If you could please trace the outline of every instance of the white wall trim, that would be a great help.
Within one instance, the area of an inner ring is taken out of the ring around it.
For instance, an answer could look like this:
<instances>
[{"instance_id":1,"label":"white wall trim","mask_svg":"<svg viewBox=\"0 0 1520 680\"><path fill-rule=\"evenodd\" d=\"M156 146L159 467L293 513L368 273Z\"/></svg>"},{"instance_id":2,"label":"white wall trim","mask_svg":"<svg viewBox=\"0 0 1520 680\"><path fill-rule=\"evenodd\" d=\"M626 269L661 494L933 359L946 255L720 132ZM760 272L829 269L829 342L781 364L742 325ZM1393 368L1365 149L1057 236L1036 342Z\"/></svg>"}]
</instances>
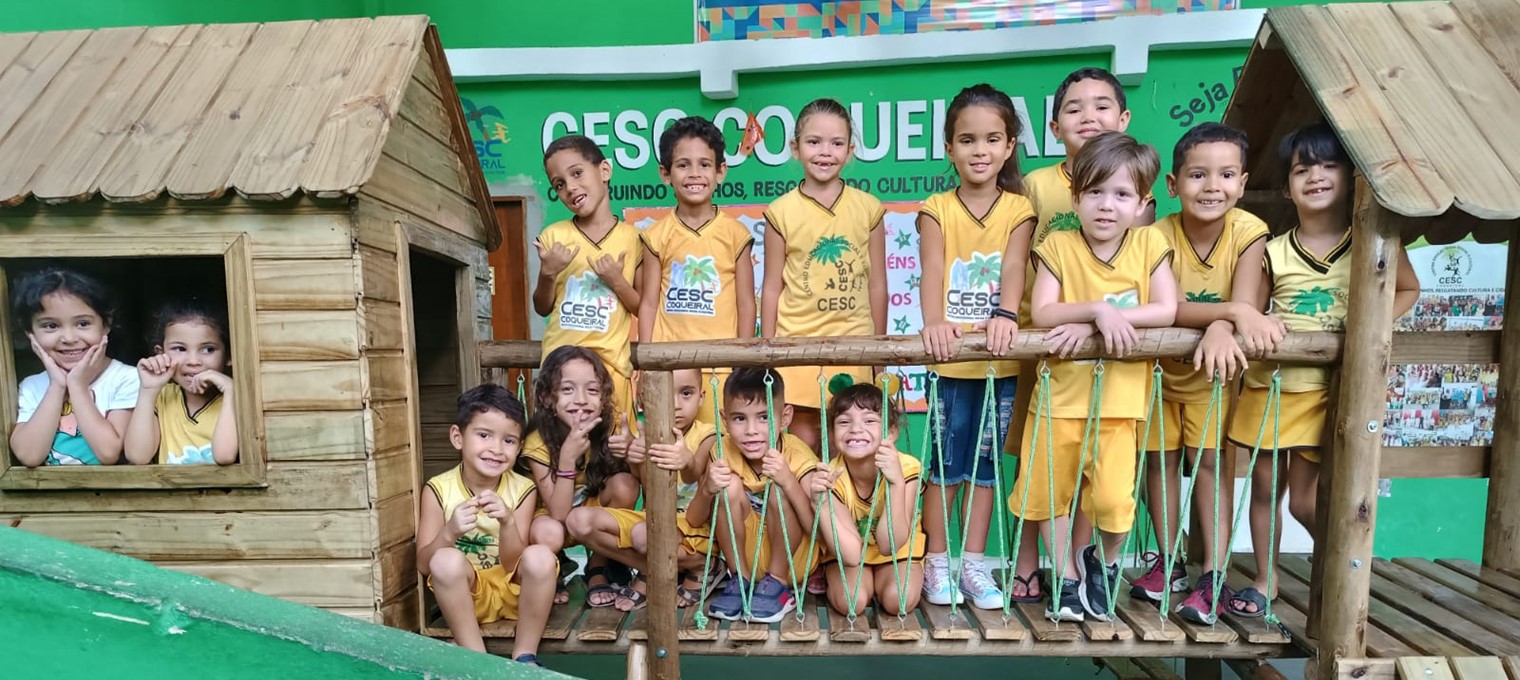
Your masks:
<instances>
[{"instance_id":1,"label":"white wall trim","mask_svg":"<svg viewBox=\"0 0 1520 680\"><path fill-rule=\"evenodd\" d=\"M984 30L833 38L720 41L672 45L551 48L477 48L445 50L455 81L569 80L594 81L699 77L702 93L713 100L737 98L739 73L794 71L948 61L959 62L1074 53L1111 53L1111 71L1127 85L1138 84L1147 70L1150 49L1224 48L1248 46L1257 34L1266 10L1253 9L1120 17L1094 22Z\"/></svg>"}]
</instances>

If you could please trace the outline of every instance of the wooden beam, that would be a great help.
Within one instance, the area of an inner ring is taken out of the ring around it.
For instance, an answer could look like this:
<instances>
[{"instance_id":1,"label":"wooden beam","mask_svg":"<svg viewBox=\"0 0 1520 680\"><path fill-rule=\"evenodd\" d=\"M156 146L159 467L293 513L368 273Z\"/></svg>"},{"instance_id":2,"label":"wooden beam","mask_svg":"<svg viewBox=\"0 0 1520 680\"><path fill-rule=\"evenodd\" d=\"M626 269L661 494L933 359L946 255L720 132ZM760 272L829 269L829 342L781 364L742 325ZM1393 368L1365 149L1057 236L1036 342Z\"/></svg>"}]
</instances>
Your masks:
<instances>
[{"instance_id":1,"label":"wooden beam","mask_svg":"<svg viewBox=\"0 0 1520 680\"><path fill-rule=\"evenodd\" d=\"M644 499L648 532L648 548L649 610L656 615L648 616L650 649L646 650L645 663L651 672L648 677L658 680L678 680L680 676L678 623L674 613L678 608L676 603L678 534L676 512L676 480L673 472L657 467L652 460L646 460L643 476ZM641 378L641 396L645 417L645 436L651 444L670 444L675 442L673 375L667 371L646 371Z\"/></svg>"},{"instance_id":2,"label":"wooden beam","mask_svg":"<svg viewBox=\"0 0 1520 680\"><path fill-rule=\"evenodd\" d=\"M1395 659L1358 658L1344 658L1336 661L1335 674L1330 677L1334 680L1396 680L1397 675Z\"/></svg>"},{"instance_id":3,"label":"wooden beam","mask_svg":"<svg viewBox=\"0 0 1520 680\"><path fill-rule=\"evenodd\" d=\"M1497 405L1494 420L1494 436L1490 459L1490 477L1482 557L1483 566L1505 569L1520 569L1520 310L1508 304L1505 308L1503 337L1500 346ZM1520 290L1520 263L1520 239L1511 239L1509 249L1509 265L1506 290Z\"/></svg>"},{"instance_id":4,"label":"wooden beam","mask_svg":"<svg viewBox=\"0 0 1520 680\"><path fill-rule=\"evenodd\" d=\"M1317 667L1319 678L1333 677L1336 658L1365 656L1365 643L1382 435L1381 426L1386 406L1386 373L1391 351L1394 293L1403 217L1381 207L1365 177L1357 177L1352 227L1351 280L1346 322L1345 350L1339 376L1342 388L1334 424L1334 449L1326 454L1330 479L1329 503L1316 509L1328 517L1325 541L1316 547L1325 562Z\"/></svg>"},{"instance_id":5,"label":"wooden beam","mask_svg":"<svg viewBox=\"0 0 1520 680\"><path fill-rule=\"evenodd\" d=\"M634 367L644 370L673 370L719 366L744 367L800 366L833 363L855 365L912 365L932 363L917 334L826 338L784 338L633 344ZM1335 333L1309 332L1288 334L1276 352L1263 359L1296 364L1322 365L1334 363L1341 353L1341 335ZM1133 360L1191 356L1203 334L1195 329L1166 328L1140 330L1136 349L1124 359ZM499 340L479 343L480 366L490 368L530 368L538 366L542 346L536 341ZM1022 330L1012 348L1000 359L1037 360L1051 357L1043 343L1044 330ZM956 361L984 361L996 358L986 350L984 334L972 333L964 336ZM1088 340L1072 358L1085 359L1102 357L1100 342Z\"/></svg>"},{"instance_id":6,"label":"wooden beam","mask_svg":"<svg viewBox=\"0 0 1520 680\"><path fill-rule=\"evenodd\" d=\"M1265 660L1228 659L1223 662L1243 680L1288 680L1283 674Z\"/></svg>"}]
</instances>

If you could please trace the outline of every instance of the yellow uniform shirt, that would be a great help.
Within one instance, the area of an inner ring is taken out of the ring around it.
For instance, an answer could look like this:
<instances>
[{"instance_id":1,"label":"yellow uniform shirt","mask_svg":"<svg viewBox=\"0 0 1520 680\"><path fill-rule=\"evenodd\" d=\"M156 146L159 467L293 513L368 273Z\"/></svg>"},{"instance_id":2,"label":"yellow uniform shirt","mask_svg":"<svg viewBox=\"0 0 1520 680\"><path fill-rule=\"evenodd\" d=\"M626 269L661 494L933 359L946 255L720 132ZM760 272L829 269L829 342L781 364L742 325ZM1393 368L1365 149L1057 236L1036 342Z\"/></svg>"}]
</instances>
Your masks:
<instances>
[{"instance_id":1,"label":"yellow uniform shirt","mask_svg":"<svg viewBox=\"0 0 1520 680\"><path fill-rule=\"evenodd\" d=\"M477 528L457 539L456 546L477 571L490 569L500 564L499 549L499 534ZM456 508L475 495L463 481L460 465L430 479L427 483L438 499L444 514L445 523L450 521ZM509 470L502 475L495 490L507 506L508 513L513 513L535 488L533 482L526 477Z\"/></svg>"},{"instance_id":2,"label":"yellow uniform shirt","mask_svg":"<svg viewBox=\"0 0 1520 680\"><path fill-rule=\"evenodd\" d=\"M985 216L974 216L954 190L928 197L920 211L939 223L943 235L945 263L943 285L945 318L967 330L975 323L987 320L1001 300L1003 258L1009 238L1017 227L1035 216L1029 200L1023 196L1007 192L1002 192ZM973 362L940 365L932 367L945 377L973 379L985 377L987 364ZM997 377L1017 375L1017 361L990 362Z\"/></svg>"},{"instance_id":3,"label":"yellow uniform shirt","mask_svg":"<svg viewBox=\"0 0 1520 680\"><path fill-rule=\"evenodd\" d=\"M1063 231L1080 231L1081 226L1080 219L1075 210L1072 195L1072 180L1062 162L1030 171L1024 176L1025 190L1038 220L1031 238L1030 249L1037 248L1050 234ZM1029 294L1032 290L1034 278L1034 265L1032 257L1026 273L1025 294L1020 307L1020 318L1028 323L1030 306ZM1153 199L1147 190L1145 202L1149 203Z\"/></svg>"},{"instance_id":4,"label":"yellow uniform shirt","mask_svg":"<svg viewBox=\"0 0 1520 680\"><path fill-rule=\"evenodd\" d=\"M672 211L642 233L643 243L659 260L661 285L659 290L644 293L660 295L653 328L653 340L661 341L706 340L738 337L737 320L737 302L740 295L754 296L754 290L738 290L734 280L738 267L752 268L751 261L738 262L741 252L753 243L753 237L744 225L720 211L716 217L696 229L687 226Z\"/></svg>"},{"instance_id":5,"label":"yellow uniform shirt","mask_svg":"<svg viewBox=\"0 0 1520 680\"><path fill-rule=\"evenodd\" d=\"M799 480L819 466L819 461L810 448L796 436L784 432L779 434L778 447L788 467ZM752 494L762 493L767 479L757 472L758 462L753 468L734 444L725 441L723 457L730 469L738 475L746 491Z\"/></svg>"},{"instance_id":6,"label":"yellow uniform shirt","mask_svg":"<svg viewBox=\"0 0 1520 680\"><path fill-rule=\"evenodd\" d=\"M1166 239L1156 228L1144 227L1126 231L1115 254L1107 263L1097 258L1079 231L1052 233L1033 253L1060 281L1058 303L1072 303L1104 300L1119 308L1134 308L1151 302L1150 277L1173 254ZM1142 419L1147 411L1146 389L1149 384L1147 363L1143 362L1106 361L1100 417L1106 419ZM1085 418L1089 413L1096 361L1050 361L1051 415L1055 418ZM1039 402L1031 400L1030 410L1035 412Z\"/></svg>"},{"instance_id":7,"label":"yellow uniform shirt","mask_svg":"<svg viewBox=\"0 0 1520 680\"><path fill-rule=\"evenodd\" d=\"M591 349L601 357L609 369L626 377L631 375L630 338L634 310L626 309L612 290L593 270L591 263L605 255L623 258L623 275L632 286L643 254L637 227L619 221L600 242L593 242L570 219L547 226L536 241L547 248L557 243L579 250L567 267L555 279L555 306L547 318L547 327L542 344L544 357L559 346L578 345Z\"/></svg>"},{"instance_id":8,"label":"yellow uniform shirt","mask_svg":"<svg viewBox=\"0 0 1520 680\"><path fill-rule=\"evenodd\" d=\"M795 189L772 202L765 213L766 223L786 241L786 253L766 253L767 257L784 256L783 287L777 307L776 332L777 337L826 337L872 335L875 331L870 304L870 273L869 238L884 217L884 209L879 199L847 185L832 206L825 206ZM810 366L776 368L788 387L787 403L821 410L818 382L819 368ZM825 382L837 373L850 373L857 383L871 381L870 367L833 366L825 368Z\"/></svg>"},{"instance_id":9,"label":"yellow uniform shirt","mask_svg":"<svg viewBox=\"0 0 1520 680\"><path fill-rule=\"evenodd\" d=\"M169 382L159 393L154 406L160 429L159 464L215 464L212 449L212 441L224 403L222 395L217 394L195 413L189 413L184 391L177 383Z\"/></svg>"},{"instance_id":10,"label":"yellow uniform shirt","mask_svg":"<svg viewBox=\"0 0 1520 680\"><path fill-rule=\"evenodd\" d=\"M714 425L696 420L683 436L683 444L696 456L702 443L717 433ZM688 483L680 481L679 472L677 478L677 508L682 511L687 507L694 496L698 486L698 482Z\"/></svg>"},{"instance_id":11,"label":"yellow uniform shirt","mask_svg":"<svg viewBox=\"0 0 1520 680\"><path fill-rule=\"evenodd\" d=\"M863 561L867 564L882 564L891 560L891 556L881 552L876 544L876 531L885 516L886 500L875 500L874 516L871 511L875 493L886 488L887 482L882 478L873 488L871 495L862 498L842 455L833 459L830 464L830 471L844 469L845 473L839 476L831 490L835 500L845 504L855 525L857 535L861 534L867 518L871 517L871 535L866 538L866 549ZM923 556L925 539L921 530L921 518L915 517L915 523L910 530L914 536L904 549L898 551L898 559ZM905 484L917 480L921 474L921 463L911 455L900 453L900 462ZM907 509L910 517L915 516L911 507ZM892 511L899 512L895 506Z\"/></svg>"},{"instance_id":12,"label":"yellow uniform shirt","mask_svg":"<svg viewBox=\"0 0 1520 680\"><path fill-rule=\"evenodd\" d=\"M527 435L522 446L521 456L529 460L549 467L552 473L556 468L553 458L546 443L540 433L535 430ZM584 465L579 465L575 481L576 495L579 497L585 484L585 474ZM590 455L589 450L586 455Z\"/></svg>"},{"instance_id":13,"label":"yellow uniform shirt","mask_svg":"<svg viewBox=\"0 0 1520 680\"><path fill-rule=\"evenodd\" d=\"M1321 260L1299 244L1296 228L1267 242L1265 264L1271 287L1271 313L1282 318L1289 331L1320 331L1343 332L1345 325L1350 279L1351 230L1347 230L1340 242ZM1327 389L1329 385L1328 366L1298 366L1283 364L1281 377L1283 392L1304 392ZM1272 371L1279 366L1273 362L1258 362L1249 367L1245 377L1247 386L1262 388L1270 385Z\"/></svg>"},{"instance_id":14,"label":"yellow uniform shirt","mask_svg":"<svg viewBox=\"0 0 1520 680\"><path fill-rule=\"evenodd\" d=\"M1225 216L1223 229L1206 256L1200 256L1183 229L1181 213L1171 214L1154 225L1167 239L1174 252L1173 271L1185 302L1220 303L1229 301L1240 255L1250 246L1270 235L1267 225L1253 214L1240 209L1231 209ZM1162 360L1164 398L1169 401L1188 404L1208 403L1211 392L1211 378L1206 372L1194 370L1191 357Z\"/></svg>"}]
</instances>

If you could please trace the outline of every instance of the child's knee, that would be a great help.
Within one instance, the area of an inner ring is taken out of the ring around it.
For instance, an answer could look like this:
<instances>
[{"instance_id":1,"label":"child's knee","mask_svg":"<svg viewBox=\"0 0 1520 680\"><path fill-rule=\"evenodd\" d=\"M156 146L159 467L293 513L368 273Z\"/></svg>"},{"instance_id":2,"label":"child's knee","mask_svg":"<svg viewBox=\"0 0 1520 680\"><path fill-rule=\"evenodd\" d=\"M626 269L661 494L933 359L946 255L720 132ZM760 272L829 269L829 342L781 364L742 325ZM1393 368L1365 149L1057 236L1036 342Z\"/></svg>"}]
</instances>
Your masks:
<instances>
[{"instance_id":1,"label":"child's knee","mask_svg":"<svg viewBox=\"0 0 1520 680\"><path fill-rule=\"evenodd\" d=\"M524 549L519 561L518 570L522 575L524 581L533 580L549 579L555 577L558 569L558 560L554 552L542 545L529 545Z\"/></svg>"},{"instance_id":2,"label":"child's knee","mask_svg":"<svg viewBox=\"0 0 1520 680\"><path fill-rule=\"evenodd\" d=\"M566 517L563 530L571 537L578 541L584 542L585 538L596 531L598 515L604 513L600 508L588 507L573 508Z\"/></svg>"},{"instance_id":3,"label":"child's knee","mask_svg":"<svg viewBox=\"0 0 1520 680\"><path fill-rule=\"evenodd\" d=\"M638 480L631 473L618 473L609 478L601 495L606 507L621 507L632 508L637 502L641 489Z\"/></svg>"},{"instance_id":4,"label":"child's knee","mask_svg":"<svg viewBox=\"0 0 1520 680\"><path fill-rule=\"evenodd\" d=\"M445 587L466 584L473 568L465 557L463 553L454 548L441 548L432 555L428 563L430 579L435 586Z\"/></svg>"},{"instance_id":5,"label":"child's knee","mask_svg":"<svg viewBox=\"0 0 1520 680\"><path fill-rule=\"evenodd\" d=\"M630 531L630 536L631 548L640 553L647 554L648 550L647 529L647 522L640 522L633 527Z\"/></svg>"},{"instance_id":6,"label":"child's knee","mask_svg":"<svg viewBox=\"0 0 1520 680\"><path fill-rule=\"evenodd\" d=\"M1308 529L1314 530L1315 518L1315 500L1312 496L1296 495L1290 494L1289 503L1289 511L1296 521Z\"/></svg>"},{"instance_id":7,"label":"child's knee","mask_svg":"<svg viewBox=\"0 0 1520 680\"><path fill-rule=\"evenodd\" d=\"M565 530L563 525L547 515L535 518L530 526L530 542L536 545L541 545L552 551L557 551L563 548L565 543Z\"/></svg>"}]
</instances>

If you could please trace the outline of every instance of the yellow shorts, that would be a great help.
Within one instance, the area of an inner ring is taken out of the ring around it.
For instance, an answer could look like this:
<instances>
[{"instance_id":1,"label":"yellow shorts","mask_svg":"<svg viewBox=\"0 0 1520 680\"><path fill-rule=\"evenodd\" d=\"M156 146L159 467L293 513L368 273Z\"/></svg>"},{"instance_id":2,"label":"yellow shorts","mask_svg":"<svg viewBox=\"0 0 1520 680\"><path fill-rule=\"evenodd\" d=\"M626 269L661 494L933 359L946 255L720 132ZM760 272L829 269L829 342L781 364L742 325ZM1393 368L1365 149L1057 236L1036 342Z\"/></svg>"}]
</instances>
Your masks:
<instances>
[{"instance_id":1,"label":"yellow shorts","mask_svg":"<svg viewBox=\"0 0 1520 680\"><path fill-rule=\"evenodd\" d=\"M698 409L695 420L702 423L715 425L719 422L715 419L715 408L721 408L723 391L726 385L727 379L731 373L731 369L719 369L715 371L703 370L700 384L705 396ZM717 381L716 387L711 383L715 372Z\"/></svg>"},{"instance_id":2,"label":"yellow shorts","mask_svg":"<svg viewBox=\"0 0 1520 680\"><path fill-rule=\"evenodd\" d=\"M1182 403L1164 400L1160 416L1149 423L1150 437L1145 446L1145 451L1179 451L1185 448L1198 448L1201 441L1204 449L1213 449L1216 441L1225 442L1226 412L1229 404L1221 404L1215 407L1211 423L1209 403ZM1144 438L1147 423L1143 421L1137 423L1137 432Z\"/></svg>"},{"instance_id":3,"label":"yellow shorts","mask_svg":"<svg viewBox=\"0 0 1520 680\"><path fill-rule=\"evenodd\" d=\"M618 548L633 548L632 531L637 525L646 521L646 511L622 508L601 508L615 519L619 528ZM680 547L689 554L701 554L706 552L709 539L706 529L693 528L686 520L684 512L677 512L677 524L682 536Z\"/></svg>"},{"instance_id":4,"label":"yellow shorts","mask_svg":"<svg viewBox=\"0 0 1520 680\"><path fill-rule=\"evenodd\" d=\"M1268 388L1255 388L1247 386L1243 389L1234 412L1228 438L1237 445L1250 450L1254 448L1260 433L1262 451L1271 451L1274 440L1274 425L1278 426L1276 441L1278 450L1293 450L1310 462L1318 463L1325 432L1326 411L1329 405L1329 390L1320 390L1305 392L1283 392L1280 396L1280 423L1274 423L1274 413L1267 409ZM1266 426L1262 429L1263 420Z\"/></svg>"},{"instance_id":5,"label":"yellow shorts","mask_svg":"<svg viewBox=\"0 0 1520 680\"><path fill-rule=\"evenodd\" d=\"M871 382L875 376L871 367L853 366L792 366L773 369L783 378L785 403L796 406L822 410L823 406L820 401L819 378L822 374L826 386L829 380L839 373L846 373L852 376L856 384Z\"/></svg>"},{"instance_id":6,"label":"yellow shorts","mask_svg":"<svg viewBox=\"0 0 1520 680\"><path fill-rule=\"evenodd\" d=\"M920 527L916 527L914 537L912 541L898 550L895 556L886 555L880 551L874 536L875 529L872 530L873 536L866 547L863 563L869 566L875 566L891 564L895 561L899 563L906 562L910 563L922 560L925 554L926 538ZM820 540L819 547L820 553L823 557L823 564L831 564L837 561L836 557L831 554ZM826 529L820 527L820 533Z\"/></svg>"},{"instance_id":7,"label":"yellow shorts","mask_svg":"<svg viewBox=\"0 0 1520 680\"><path fill-rule=\"evenodd\" d=\"M764 534L760 534L760 515L746 510L744 523L745 544L740 557L757 574L763 574L770 559L771 541L765 539L775 531L778 536L782 530L767 520ZM691 538L691 545L694 553L706 553L707 541L715 533L721 542L729 540L727 513L720 502L717 512L710 523L712 527L692 528L686 522L684 513L678 518L683 534ZM793 563L796 567L799 579L806 578L819 563L820 547L823 543L822 534L826 527L820 526L817 546L811 543L811 525L803 528L799 535L787 535L793 541L800 541L800 545L793 554ZM750 573L744 573L743 577L748 580ZM740 513L735 507L735 515Z\"/></svg>"},{"instance_id":8,"label":"yellow shorts","mask_svg":"<svg viewBox=\"0 0 1520 680\"><path fill-rule=\"evenodd\" d=\"M471 592L475 616L479 623L486 624L505 619L514 620L518 619L518 602L521 589L520 584L513 582L514 570L508 570L503 564L487 569L475 569L475 577L474 586ZM431 577L427 579L428 588L432 588Z\"/></svg>"},{"instance_id":9,"label":"yellow shorts","mask_svg":"<svg viewBox=\"0 0 1520 680\"><path fill-rule=\"evenodd\" d=\"M1031 412L1025 425L1025 455L1019 461L1018 477L1008 501L1009 510L1029 521L1044 521L1069 514L1081 464L1085 419L1052 418L1049 422L1049 433L1044 422L1040 423L1039 441L1034 441L1035 415ZM1135 515L1134 495L1137 460L1135 421L1126 419L1100 419L1095 437L1096 451L1089 451L1083 476L1081 508L1101 530L1116 533L1130 531ZM1052 467L1054 471L1054 496L1050 496Z\"/></svg>"}]
</instances>

